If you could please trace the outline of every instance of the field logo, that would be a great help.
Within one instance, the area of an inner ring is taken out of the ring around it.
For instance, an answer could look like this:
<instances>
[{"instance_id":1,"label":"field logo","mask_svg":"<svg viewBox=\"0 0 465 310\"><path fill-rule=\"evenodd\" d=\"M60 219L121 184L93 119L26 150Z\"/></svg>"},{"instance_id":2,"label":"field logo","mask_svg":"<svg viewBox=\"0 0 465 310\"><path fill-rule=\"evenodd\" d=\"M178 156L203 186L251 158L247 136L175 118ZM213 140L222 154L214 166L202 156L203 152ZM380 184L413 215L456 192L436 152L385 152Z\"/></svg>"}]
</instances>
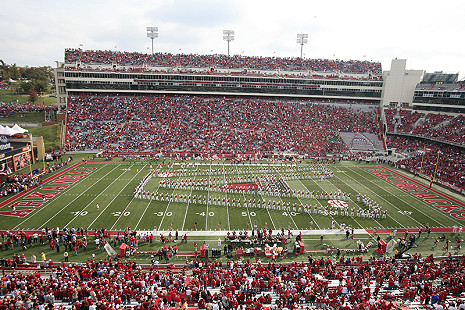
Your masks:
<instances>
[{"instance_id":1,"label":"field logo","mask_svg":"<svg viewBox=\"0 0 465 310\"><path fill-rule=\"evenodd\" d=\"M348 208L349 206L350 205L346 202L341 200L328 200L327 202L329 206L335 207L341 209Z\"/></svg>"},{"instance_id":2,"label":"field logo","mask_svg":"<svg viewBox=\"0 0 465 310\"><path fill-rule=\"evenodd\" d=\"M175 176L174 175L174 173L170 172L164 172L162 173L158 173L158 177L164 178L169 177Z\"/></svg>"},{"instance_id":3,"label":"field logo","mask_svg":"<svg viewBox=\"0 0 465 310\"><path fill-rule=\"evenodd\" d=\"M238 190L247 191L258 190L258 185L254 183L235 183L233 184L228 184L220 186L223 190Z\"/></svg>"}]
</instances>

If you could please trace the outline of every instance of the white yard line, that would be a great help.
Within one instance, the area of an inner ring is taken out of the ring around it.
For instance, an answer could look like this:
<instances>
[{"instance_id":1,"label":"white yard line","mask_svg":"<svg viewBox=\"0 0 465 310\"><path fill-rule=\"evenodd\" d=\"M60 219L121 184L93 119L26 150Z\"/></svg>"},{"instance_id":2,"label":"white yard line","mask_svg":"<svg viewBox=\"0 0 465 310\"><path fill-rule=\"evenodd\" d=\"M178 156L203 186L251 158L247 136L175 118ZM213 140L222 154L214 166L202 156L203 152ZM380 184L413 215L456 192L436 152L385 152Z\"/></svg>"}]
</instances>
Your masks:
<instances>
[{"instance_id":1,"label":"white yard line","mask_svg":"<svg viewBox=\"0 0 465 310\"><path fill-rule=\"evenodd\" d=\"M186 209L184 218L182 226L182 230L184 230L184 228L188 212L190 201L189 203L190 199L191 198L188 198L188 200ZM189 197L192 195L192 192L193 186L192 186L188 197ZM194 179L195 181L195 178Z\"/></svg>"},{"instance_id":2,"label":"white yard line","mask_svg":"<svg viewBox=\"0 0 465 310\"><path fill-rule=\"evenodd\" d=\"M125 174L129 170L126 170L115 179L102 191L92 200L79 212L81 212L85 211L90 205L93 205L93 202L99 198L106 190L116 182L117 182L119 178ZM79 217L80 214L78 213L64 226L67 227L75 220L75 219ZM94 223L95 221L95 220L90 224L86 226L89 228L93 222ZM119 164L118 166L120 166ZM108 205L107 206L108 208ZM103 210L102 211L103 213Z\"/></svg>"},{"instance_id":3,"label":"white yard line","mask_svg":"<svg viewBox=\"0 0 465 310\"><path fill-rule=\"evenodd\" d=\"M311 179L310 180L315 183L315 185L321 189L322 191L326 192L323 187L318 184L315 180ZM334 218L331 214L328 215L331 217L332 221L337 222L335 223L339 224ZM323 206L319 200L320 199L316 199L318 204L322 207L323 207ZM304 185L304 186L307 190L308 192L308 188ZM301 183L303 184L302 181Z\"/></svg>"},{"instance_id":4,"label":"white yard line","mask_svg":"<svg viewBox=\"0 0 465 310\"><path fill-rule=\"evenodd\" d=\"M246 208L249 219L249 222L252 229L253 227L253 222L252 222L248 206L247 202L246 204ZM239 180L239 175L240 175L238 171L237 166L235 167L238 178ZM243 193L242 192L244 200L246 200L245 198L245 194Z\"/></svg>"},{"instance_id":5,"label":"white yard line","mask_svg":"<svg viewBox=\"0 0 465 310\"><path fill-rule=\"evenodd\" d=\"M459 226L463 226L463 222L460 221L454 218L451 218L447 217L447 213L445 213L439 209L437 208L432 208L431 205L429 205L425 203L419 198L413 195L410 195L413 197L421 203L426 206L431 210L435 210L433 211L442 216L447 218L447 220L451 220L458 224ZM410 180L410 178L404 175L401 175L401 177L407 180ZM381 178L384 182L392 184ZM411 208L413 208L418 211L419 211L417 208L413 207ZM420 210L421 213L427 215L421 211ZM446 195L444 196L448 197L450 196ZM438 223L440 223L441 222L435 221ZM400 190L401 189L397 188L398 189ZM409 206L411 206L410 203Z\"/></svg>"},{"instance_id":6,"label":"white yard line","mask_svg":"<svg viewBox=\"0 0 465 310\"><path fill-rule=\"evenodd\" d=\"M228 198L228 194L225 190L226 196L225 200L226 202L226 207L228 223L228 231L230 231L230 222L229 207ZM224 160L223 162L223 180L225 181L225 185L227 185L226 174L225 175Z\"/></svg>"},{"instance_id":7,"label":"white yard line","mask_svg":"<svg viewBox=\"0 0 465 310\"><path fill-rule=\"evenodd\" d=\"M206 206L205 223L205 230L208 230L208 218L209 210L208 212L210 193L210 189L209 191L211 180L211 171L210 171L212 166L210 161L209 172L208 171L207 185L207 197Z\"/></svg>"},{"instance_id":8,"label":"white yard line","mask_svg":"<svg viewBox=\"0 0 465 310\"><path fill-rule=\"evenodd\" d=\"M308 214L312 220L313 224L314 222L318 228L319 230L320 228L320 227L317 222L313 217L311 214L311 210L312 210L311 208L310 211L309 210ZM299 179L298 179L299 181L304 187L307 191L308 193L308 189L303 182ZM296 197L302 205L303 205L301 201L298 197ZM312 207L311 205L310 207Z\"/></svg>"},{"instance_id":9,"label":"white yard line","mask_svg":"<svg viewBox=\"0 0 465 310\"><path fill-rule=\"evenodd\" d=\"M276 225L275 225L270 212L269 213L269 209L265 207L266 209L268 214L271 221L271 223L273 226L273 230L276 230ZM266 201L264 197L262 196L264 195L260 195L264 202L265 201ZM269 175L266 173L262 173L265 174L267 176Z\"/></svg>"},{"instance_id":10,"label":"white yard line","mask_svg":"<svg viewBox=\"0 0 465 310\"><path fill-rule=\"evenodd\" d=\"M174 198L171 198L168 202L168 203L163 214L163 216L159 225L158 230L160 230L160 226L161 227L165 217L170 204L172 199ZM175 193L176 189L174 188L173 187L173 191L171 195L173 195ZM180 176L176 179L178 180L182 177ZM169 169L171 169L170 167ZM173 166L174 168L174 165Z\"/></svg>"},{"instance_id":11,"label":"white yard line","mask_svg":"<svg viewBox=\"0 0 465 310\"><path fill-rule=\"evenodd\" d=\"M294 220L292 214L291 216L291 212L290 210L288 214L290 218L294 224L295 230L298 230L299 229ZM273 169L277 172L276 173L280 174L279 170L278 172L275 166ZM282 203L283 201L280 195L279 198L281 201Z\"/></svg>"},{"instance_id":12,"label":"white yard line","mask_svg":"<svg viewBox=\"0 0 465 310\"><path fill-rule=\"evenodd\" d=\"M359 193L356 189L351 186L340 178L335 175L336 178L338 179L350 188L356 192ZM387 214L387 216L391 218L393 220L399 224L399 227L405 227L398 221L393 217L391 215ZM360 207L359 204L355 201L351 199L350 199L351 201L359 207ZM385 227L382 225L377 221L376 221L379 225ZM334 184L332 185L336 187ZM347 174L346 176L348 177ZM330 183L332 183L331 181Z\"/></svg>"},{"instance_id":13,"label":"white yard line","mask_svg":"<svg viewBox=\"0 0 465 310\"><path fill-rule=\"evenodd\" d=\"M143 213L139 219L134 229L134 230L138 230L137 229L142 219L145 215L148 208L152 202L154 197L153 194ZM157 193L160 186L160 182L155 192L156 193ZM161 169L161 165L159 165L157 171L157 172ZM150 173L153 173L150 168L149 169ZM152 166L151 164L150 167ZM125 211L127 208L126 206L126 208Z\"/></svg>"},{"instance_id":14,"label":"white yard line","mask_svg":"<svg viewBox=\"0 0 465 310\"><path fill-rule=\"evenodd\" d=\"M350 216L350 218L352 218L357 224L358 226L363 228L363 227L355 218L355 217ZM332 182L328 180L328 184L329 183L338 190L340 189L336 187L338 186L335 186ZM379 223L376 219L372 219L377 223L384 228L384 226ZM372 239L375 240L374 235L375 234L371 235ZM355 203L355 202L351 200L354 203L358 206L359 205ZM347 184L351 189L352 187ZM338 177L334 175L335 177L339 179ZM342 183L346 184L345 182ZM395 219L394 220L397 222ZM399 221L398 223L400 224ZM369 227L364 227L367 228Z\"/></svg>"},{"instance_id":15,"label":"white yard line","mask_svg":"<svg viewBox=\"0 0 465 310\"><path fill-rule=\"evenodd\" d=\"M118 193L107 205L98 215L88 226L88 227L92 227L90 226L95 223L95 222L103 213L113 202L120 194L130 183L141 171L142 173L143 167L141 170L134 175L134 177L132 177L130 181L126 183L126 184ZM122 212L120 216L122 216L123 213Z\"/></svg>"},{"instance_id":16,"label":"white yard line","mask_svg":"<svg viewBox=\"0 0 465 310\"><path fill-rule=\"evenodd\" d=\"M355 221L359 227L365 228L354 218L356 217L353 217L349 215L349 217ZM331 179L328 179L328 183L332 185L336 190L339 190L339 188L333 184L330 180ZM374 219L380 226L382 226L379 222ZM335 177L339 179L335 174L334 175ZM348 186L352 188L351 186L347 184ZM359 205L357 204L356 204L357 206ZM344 183L346 184L345 181ZM364 227L366 228L368 227Z\"/></svg>"},{"instance_id":17,"label":"white yard line","mask_svg":"<svg viewBox=\"0 0 465 310\"><path fill-rule=\"evenodd\" d=\"M347 176L353 180L361 186L367 189L382 200L386 202L388 204L392 206L396 209L400 211L400 209L396 206L387 200L385 199L380 195L370 189L366 186L362 184L355 179L347 175ZM441 225L441 223L414 207L407 203L403 200L398 197L397 197L407 205L412 208L416 210L440 225ZM376 185L376 186L381 188L385 191L387 191L367 178L358 173L349 167L348 168L348 169L362 178L366 180L366 181ZM414 218L408 215L404 215L416 222L421 228L424 225ZM384 182L388 183L387 181Z\"/></svg>"}]
</instances>

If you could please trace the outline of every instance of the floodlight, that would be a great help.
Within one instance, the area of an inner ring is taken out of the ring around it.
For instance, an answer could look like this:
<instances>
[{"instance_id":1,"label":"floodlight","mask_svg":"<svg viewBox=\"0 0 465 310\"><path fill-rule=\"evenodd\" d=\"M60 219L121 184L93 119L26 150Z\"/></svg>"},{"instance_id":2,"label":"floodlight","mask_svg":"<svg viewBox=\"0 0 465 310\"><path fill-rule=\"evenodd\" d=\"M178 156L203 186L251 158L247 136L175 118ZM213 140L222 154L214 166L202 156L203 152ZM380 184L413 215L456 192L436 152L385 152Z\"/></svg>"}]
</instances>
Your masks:
<instances>
[{"instance_id":1,"label":"floodlight","mask_svg":"<svg viewBox=\"0 0 465 310\"><path fill-rule=\"evenodd\" d=\"M303 51L303 45L308 43L308 34L297 34L297 43L301 45L301 57L302 59Z\"/></svg>"},{"instance_id":2,"label":"floodlight","mask_svg":"<svg viewBox=\"0 0 465 310\"><path fill-rule=\"evenodd\" d=\"M158 27L147 27L147 37L151 39L152 41L152 56L154 52L153 45L153 40L158 37Z\"/></svg>"},{"instance_id":3,"label":"floodlight","mask_svg":"<svg viewBox=\"0 0 465 310\"><path fill-rule=\"evenodd\" d=\"M223 30L223 40L227 41L228 45L228 57L229 55L229 43L235 39L235 31L233 30Z\"/></svg>"}]
</instances>

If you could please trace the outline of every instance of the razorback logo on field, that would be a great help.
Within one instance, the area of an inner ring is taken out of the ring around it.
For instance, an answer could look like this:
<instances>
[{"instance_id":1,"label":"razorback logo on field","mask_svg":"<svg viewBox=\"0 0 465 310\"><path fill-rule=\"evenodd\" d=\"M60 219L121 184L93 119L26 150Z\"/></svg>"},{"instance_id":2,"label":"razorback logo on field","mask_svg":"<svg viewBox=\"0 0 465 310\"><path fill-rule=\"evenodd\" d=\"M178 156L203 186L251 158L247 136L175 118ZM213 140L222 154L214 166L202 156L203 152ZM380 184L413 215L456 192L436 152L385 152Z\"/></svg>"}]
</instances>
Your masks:
<instances>
[{"instance_id":1,"label":"razorback logo on field","mask_svg":"<svg viewBox=\"0 0 465 310\"><path fill-rule=\"evenodd\" d=\"M170 172L161 172L163 173L158 173L158 177L167 178L165 177L170 177L174 176L174 173Z\"/></svg>"},{"instance_id":2,"label":"razorback logo on field","mask_svg":"<svg viewBox=\"0 0 465 310\"><path fill-rule=\"evenodd\" d=\"M224 190L240 190L247 191L258 190L258 185L254 183L232 183L234 184L229 184L223 185L219 188L221 188Z\"/></svg>"},{"instance_id":3,"label":"razorback logo on field","mask_svg":"<svg viewBox=\"0 0 465 310\"><path fill-rule=\"evenodd\" d=\"M330 206L342 209L350 207L349 206L349 204L347 202L340 200L328 200L327 202Z\"/></svg>"}]
</instances>

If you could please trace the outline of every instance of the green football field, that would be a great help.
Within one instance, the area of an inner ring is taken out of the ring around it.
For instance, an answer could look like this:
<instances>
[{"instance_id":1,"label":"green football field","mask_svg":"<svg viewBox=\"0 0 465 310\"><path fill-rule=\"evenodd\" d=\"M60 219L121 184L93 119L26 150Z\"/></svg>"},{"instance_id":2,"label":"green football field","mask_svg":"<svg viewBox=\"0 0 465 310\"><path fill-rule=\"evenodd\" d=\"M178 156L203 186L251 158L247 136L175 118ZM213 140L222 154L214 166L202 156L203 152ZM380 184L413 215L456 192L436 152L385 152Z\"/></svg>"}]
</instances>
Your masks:
<instances>
[{"instance_id":1,"label":"green football field","mask_svg":"<svg viewBox=\"0 0 465 310\"><path fill-rule=\"evenodd\" d=\"M153 163L143 162L131 163L119 160L112 162L73 162L52 176L47 176L40 187L21 192L17 197L9 196L0 200L0 229L14 229L38 230L46 227L99 229L104 226L107 230L119 231L127 229L142 231L228 231L258 228L294 230L301 231L336 228L345 225L356 229L385 228L420 228L427 224L431 227L449 227L463 225L465 218L465 205L463 197L433 185L432 189L428 189L429 181L401 172L389 166L363 165L347 162L323 165L310 162L299 164L268 162L234 164L230 162L197 162Z\"/></svg>"}]
</instances>

